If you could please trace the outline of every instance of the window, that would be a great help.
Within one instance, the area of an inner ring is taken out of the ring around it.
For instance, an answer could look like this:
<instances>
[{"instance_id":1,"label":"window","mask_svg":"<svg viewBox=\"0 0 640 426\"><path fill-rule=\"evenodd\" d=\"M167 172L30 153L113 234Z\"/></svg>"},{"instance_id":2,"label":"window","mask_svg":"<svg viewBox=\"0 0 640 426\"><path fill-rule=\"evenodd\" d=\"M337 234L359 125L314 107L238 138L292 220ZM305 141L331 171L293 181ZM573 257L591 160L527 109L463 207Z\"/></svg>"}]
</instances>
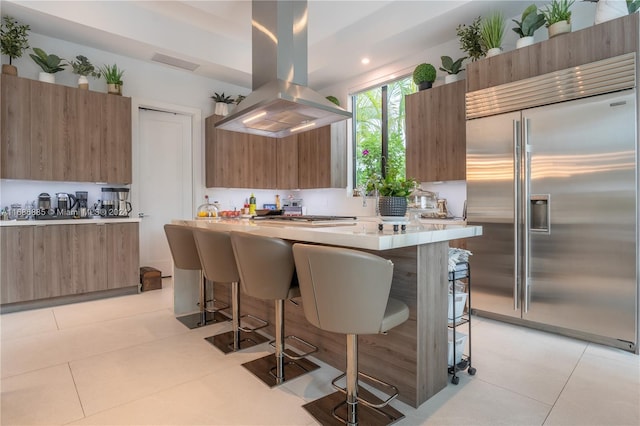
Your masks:
<instances>
[{"instance_id":1,"label":"window","mask_svg":"<svg viewBox=\"0 0 640 426\"><path fill-rule=\"evenodd\" d=\"M405 178L406 169L405 110L404 96L416 92L416 87L410 76L383 85L353 94L352 104L354 108L354 127L353 131L354 149L354 187L364 188L367 184L367 180L374 175L386 176L387 174L396 177Z\"/></svg>"}]
</instances>

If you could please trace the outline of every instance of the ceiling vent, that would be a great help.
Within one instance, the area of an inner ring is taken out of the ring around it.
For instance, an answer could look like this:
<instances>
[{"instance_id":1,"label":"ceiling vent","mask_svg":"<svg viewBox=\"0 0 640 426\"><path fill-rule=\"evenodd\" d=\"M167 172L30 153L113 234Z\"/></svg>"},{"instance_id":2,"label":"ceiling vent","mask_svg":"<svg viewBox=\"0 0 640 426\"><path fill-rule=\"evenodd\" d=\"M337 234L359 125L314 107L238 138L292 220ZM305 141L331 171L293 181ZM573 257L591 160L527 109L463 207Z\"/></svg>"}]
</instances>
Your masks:
<instances>
[{"instance_id":1,"label":"ceiling vent","mask_svg":"<svg viewBox=\"0 0 640 426\"><path fill-rule=\"evenodd\" d=\"M177 58L159 53L155 53L151 59L153 61L161 63L190 71L194 71L196 69L201 65L194 63Z\"/></svg>"},{"instance_id":2,"label":"ceiling vent","mask_svg":"<svg viewBox=\"0 0 640 426\"><path fill-rule=\"evenodd\" d=\"M274 1L252 0L252 92L238 105L233 113L215 124L216 128L271 137L283 137L293 133L310 130L336 122L352 118L352 113L337 106L318 93L307 87L307 26L308 14L307 1Z\"/></svg>"}]
</instances>

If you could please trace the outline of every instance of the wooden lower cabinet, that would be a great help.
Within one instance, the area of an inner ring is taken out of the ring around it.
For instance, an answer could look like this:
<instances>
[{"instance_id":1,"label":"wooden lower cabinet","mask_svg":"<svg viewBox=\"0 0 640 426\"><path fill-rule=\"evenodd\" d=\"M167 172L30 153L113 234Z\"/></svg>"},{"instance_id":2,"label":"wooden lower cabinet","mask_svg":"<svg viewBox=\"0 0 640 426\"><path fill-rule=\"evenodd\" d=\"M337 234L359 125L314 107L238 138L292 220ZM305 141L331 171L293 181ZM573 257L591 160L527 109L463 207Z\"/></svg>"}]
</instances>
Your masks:
<instances>
[{"instance_id":1,"label":"wooden lower cabinet","mask_svg":"<svg viewBox=\"0 0 640 426\"><path fill-rule=\"evenodd\" d=\"M100 224L91 223L74 225L55 224L7 227L0 228L2 251L0 256L2 269L0 275L1 303L13 303L89 293L99 291L135 286L139 285L139 250L138 223L127 222Z\"/></svg>"},{"instance_id":2,"label":"wooden lower cabinet","mask_svg":"<svg viewBox=\"0 0 640 426\"><path fill-rule=\"evenodd\" d=\"M6 227L0 228L0 303L20 302L34 299L33 237L34 233L34 226L21 226L19 227Z\"/></svg>"},{"instance_id":3,"label":"wooden lower cabinet","mask_svg":"<svg viewBox=\"0 0 640 426\"><path fill-rule=\"evenodd\" d=\"M133 286L137 285L140 281L139 270L139 227L138 223L122 223L120 224L107 224L107 231L106 247L107 253L107 288L112 289Z\"/></svg>"}]
</instances>

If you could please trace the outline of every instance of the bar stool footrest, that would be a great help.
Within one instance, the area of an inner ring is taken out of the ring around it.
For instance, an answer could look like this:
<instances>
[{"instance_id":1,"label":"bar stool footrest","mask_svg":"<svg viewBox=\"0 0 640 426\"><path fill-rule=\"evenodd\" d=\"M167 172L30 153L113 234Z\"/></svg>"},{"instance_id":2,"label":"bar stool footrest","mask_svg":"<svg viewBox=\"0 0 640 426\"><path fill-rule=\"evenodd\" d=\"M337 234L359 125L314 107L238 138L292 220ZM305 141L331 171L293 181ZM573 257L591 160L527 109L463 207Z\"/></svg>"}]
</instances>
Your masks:
<instances>
[{"instance_id":1,"label":"bar stool footrest","mask_svg":"<svg viewBox=\"0 0 640 426\"><path fill-rule=\"evenodd\" d=\"M263 328L267 327L269 324L267 321L255 316L249 314L241 315L240 319L241 325L243 319L250 319L256 322L258 325L254 327L252 326L244 326L240 325L238 328L242 331L247 333L254 332Z\"/></svg>"},{"instance_id":2,"label":"bar stool footrest","mask_svg":"<svg viewBox=\"0 0 640 426\"><path fill-rule=\"evenodd\" d=\"M337 391L326 396L303 405L303 408L321 424L324 426L334 426L345 425L347 413L346 406L346 396L341 392ZM358 422L362 425L381 426L393 424L405 417L403 413L390 406L379 409L370 407L363 405L358 406Z\"/></svg>"},{"instance_id":3,"label":"bar stool footrest","mask_svg":"<svg viewBox=\"0 0 640 426\"><path fill-rule=\"evenodd\" d=\"M294 335L289 335L285 337L285 347L283 351L284 356L288 358L288 359L297 360L303 359L312 354L318 352L318 347L299 337ZM286 347L287 341L292 341L297 343L298 347L296 345L289 345L297 349L301 349L303 352L298 353ZM272 348L276 348L276 340L272 340L268 343ZM300 348L303 345L305 349Z\"/></svg>"},{"instance_id":4,"label":"bar stool footrest","mask_svg":"<svg viewBox=\"0 0 640 426\"><path fill-rule=\"evenodd\" d=\"M358 393L358 401L372 408L381 408L386 406L400 394L397 387L367 374L358 372L358 377L367 380L371 386L384 393L388 396L387 399L383 400L368 392L373 397L379 401L377 401L359 396L363 389L359 386ZM338 385L337 382L346 377L346 372L336 378L331 382L334 388L340 392L346 395L346 388ZM373 383L378 384L380 388L371 384ZM392 392L387 392L388 389Z\"/></svg>"},{"instance_id":5,"label":"bar stool footrest","mask_svg":"<svg viewBox=\"0 0 640 426\"><path fill-rule=\"evenodd\" d=\"M207 302L205 305L205 311L211 313L215 313L229 308L231 306L230 305L224 302L216 300L215 298L211 300L207 300ZM210 306L211 303L214 306Z\"/></svg>"}]
</instances>

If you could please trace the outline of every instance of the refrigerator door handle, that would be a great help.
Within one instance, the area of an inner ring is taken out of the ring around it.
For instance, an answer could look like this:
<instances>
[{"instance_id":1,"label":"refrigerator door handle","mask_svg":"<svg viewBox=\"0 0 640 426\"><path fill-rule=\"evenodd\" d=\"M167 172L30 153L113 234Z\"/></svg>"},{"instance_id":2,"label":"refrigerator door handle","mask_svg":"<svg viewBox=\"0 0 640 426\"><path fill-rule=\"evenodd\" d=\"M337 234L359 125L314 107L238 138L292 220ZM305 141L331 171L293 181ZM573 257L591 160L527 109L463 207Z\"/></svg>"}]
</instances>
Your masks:
<instances>
[{"instance_id":1,"label":"refrigerator door handle","mask_svg":"<svg viewBox=\"0 0 640 426\"><path fill-rule=\"evenodd\" d=\"M520 254L520 226L518 213L520 201L520 192L519 188L520 182L520 120L513 120L513 198L514 202L513 211L514 216L513 221L514 236L513 241L514 246L513 269L514 273L513 278L513 294L514 310L519 310L518 283L519 270L518 266Z\"/></svg>"},{"instance_id":2,"label":"refrigerator door handle","mask_svg":"<svg viewBox=\"0 0 640 426\"><path fill-rule=\"evenodd\" d=\"M522 274L523 286L523 308L524 314L528 312L529 305L530 265L530 233L531 229L530 225L531 215L530 191L531 169L531 147L529 143L529 118L523 118L523 148L524 152L523 159L523 168L524 172L522 202L522 210L524 215L523 222L523 250L524 250Z\"/></svg>"}]
</instances>

